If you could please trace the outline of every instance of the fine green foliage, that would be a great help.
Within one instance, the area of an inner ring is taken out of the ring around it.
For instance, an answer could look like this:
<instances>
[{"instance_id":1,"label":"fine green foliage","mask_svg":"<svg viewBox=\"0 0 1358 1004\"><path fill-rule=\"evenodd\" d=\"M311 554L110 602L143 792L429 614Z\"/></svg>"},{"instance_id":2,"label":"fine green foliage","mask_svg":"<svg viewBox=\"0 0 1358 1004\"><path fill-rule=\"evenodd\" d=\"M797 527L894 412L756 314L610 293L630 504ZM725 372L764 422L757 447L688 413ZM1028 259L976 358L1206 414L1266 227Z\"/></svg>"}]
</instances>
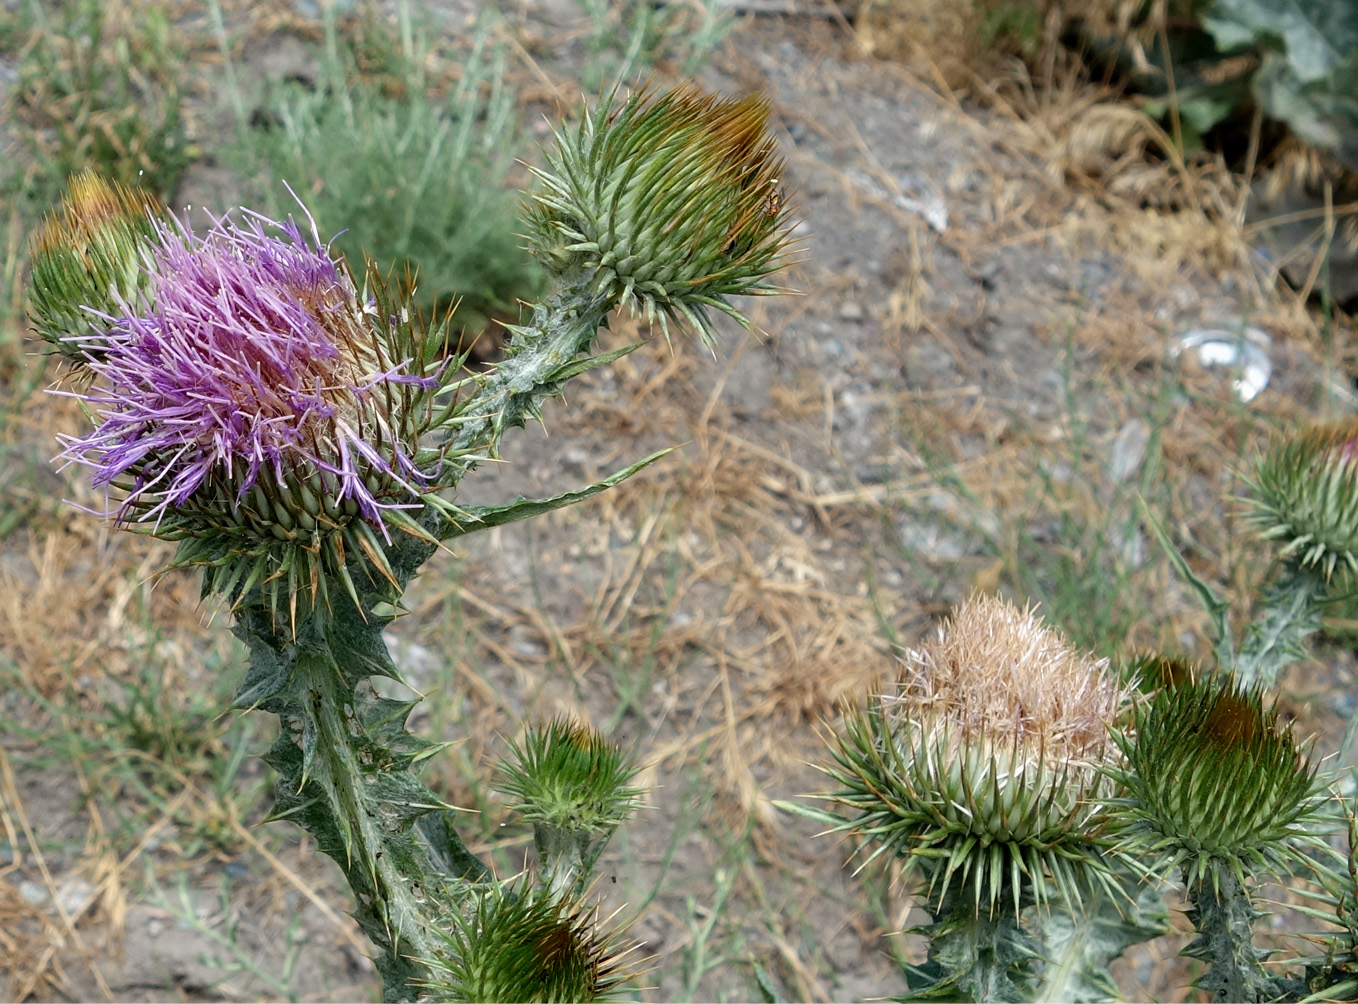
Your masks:
<instances>
[{"instance_id":1,"label":"fine green foliage","mask_svg":"<svg viewBox=\"0 0 1358 1004\"><path fill-rule=\"evenodd\" d=\"M40 204L54 199L66 177L88 168L124 184L141 186L167 198L192 155L181 108L179 76L185 55L174 42L170 19L164 5L132 0L110 3L99 0L63 0L54 8L29 0L24 7L31 26L19 66L19 82L12 102L16 115L27 127L26 137L38 168L34 197Z\"/></svg>"},{"instance_id":2,"label":"fine green foliage","mask_svg":"<svg viewBox=\"0 0 1358 1004\"><path fill-rule=\"evenodd\" d=\"M157 649L160 638L152 631L143 650L138 646L131 654L138 668L134 675L103 680L97 689L71 681L53 697L45 696L14 667L0 662L0 683L16 708L30 708L28 715L6 712L0 722L4 734L32 741L40 767L48 754L58 763L75 765L87 792L104 818L109 845L120 855L132 849L157 822L169 818L176 826L176 837L165 842L165 851L190 859L205 853L235 855L244 844L237 828L265 792L264 778L250 778L250 748L260 734L259 721L246 718L227 719L219 715L225 696L222 686L190 687ZM225 670L216 654L202 670L210 679Z\"/></svg>"},{"instance_id":3,"label":"fine green foliage","mask_svg":"<svg viewBox=\"0 0 1358 1004\"><path fill-rule=\"evenodd\" d=\"M579 0L589 19L589 31L584 41L586 61L578 74L585 91L600 91L612 82L647 77L658 63L667 61L678 65L684 77L693 77L711 57L727 34L733 22L732 12L717 0L697 0L659 5L647 0Z\"/></svg>"},{"instance_id":4,"label":"fine green foliage","mask_svg":"<svg viewBox=\"0 0 1358 1004\"><path fill-rule=\"evenodd\" d=\"M372 259L379 274L413 281L410 304L430 324L456 306L455 324L470 336L478 335L490 319L513 320L519 316L519 301L535 298L544 284L541 272L521 245L518 197L502 185L523 145L515 116L515 97L503 79L503 59L479 41L460 63L461 76L445 97L433 94L422 69L426 53L415 48L387 47L382 75L372 80L347 69L354 57L342 48L332 49L318 89L290 85L271 100L225 154L246 177L261 178L254 192L276 217L295 210L296 202L283 183L302 195L324 231L336 235L332 247L352 260Z\"/></svg>"}]
</instances>

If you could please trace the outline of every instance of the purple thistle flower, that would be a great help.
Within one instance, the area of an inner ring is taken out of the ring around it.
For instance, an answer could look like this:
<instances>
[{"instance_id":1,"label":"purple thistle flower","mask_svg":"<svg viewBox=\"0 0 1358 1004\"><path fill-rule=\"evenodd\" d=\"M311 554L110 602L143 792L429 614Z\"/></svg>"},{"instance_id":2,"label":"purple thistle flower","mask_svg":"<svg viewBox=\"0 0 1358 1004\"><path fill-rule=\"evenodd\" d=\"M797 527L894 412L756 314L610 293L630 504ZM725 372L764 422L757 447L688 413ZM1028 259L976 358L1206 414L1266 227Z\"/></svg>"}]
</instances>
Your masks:
<instances>
[{"instance_id":1,"label":"purple thistle flower","mask_svg":"<svg viewBox=\"0 0 1358 1004\"><path fill-rule=\"evenodd\" d=\"M391 529L426 536L409 510L451 506L432 493L442 486L444 446L422 446L422 438L448 423L457 409L434 401L448 386L449 366L429 356L427 340L370 270L361 294L344 264L331 259L312 222L308 238L290 218L285 224L248 212L242 225L222 218L201 238L177 221L158 223L144 261L146 281L132 303L114 296L120 315L91 312L107 328L84 358L92 383L78 394L97 426L88 435L63 438L62 460L91 467L93 485L122 498L105 513L123 527L182 541L176 562L214 568L205 589L234 596L262 584L275 604L285 595L294 611L328 595L327 578L338 576L357 603L358 593L347 569L356 554L366 559L369 581L396 583L381 547L392 544Z\"/></svg>"},{"instance_id":2,"label":"purple thistle flower","mask_svg":"<svg viewBox=\"0 0 1358 1004\"><path fill-rule=\"evenodd\" d=\"M410 359L393 360L373 332L351 278L323 251L318 238L309 243L292 220L281 224L250 213L245 228L222 219L201 239L177 224L160 225L148 269L152 276L144 303L128 305L125 316L111 317L102 355L87 362L95 383L79 396L97 413L99 426L87 436L66 438L63 459L92 467L95 487L127 486L127 496L114 515L119 522L160 521L169 509L182 507L208 483L221 480L239 506L266 469L277 483L324 474L340 499L352 501L363 517L381 528L384 510L414 507L429 483L398 436L377 392L382 383L436 385L437 378L405 373Z\"/></svg>"}]
</instances>

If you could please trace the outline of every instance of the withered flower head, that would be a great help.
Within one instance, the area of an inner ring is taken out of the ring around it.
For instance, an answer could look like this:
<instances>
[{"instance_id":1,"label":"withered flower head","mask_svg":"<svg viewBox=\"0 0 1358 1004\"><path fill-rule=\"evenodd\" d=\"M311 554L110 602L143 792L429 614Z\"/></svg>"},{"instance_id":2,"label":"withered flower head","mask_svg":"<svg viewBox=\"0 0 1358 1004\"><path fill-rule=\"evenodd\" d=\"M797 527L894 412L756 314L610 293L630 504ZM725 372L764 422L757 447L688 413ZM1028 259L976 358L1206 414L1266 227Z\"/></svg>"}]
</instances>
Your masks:
<instances>
[{"instance_id":1,"label":"withered flower head","mask_svg":"<svg viewBox=\"0 0 1358 1004\"><path fill-rule=\"evenodd\" d=\"M891 852L904 859L908 870L923 869L931 884L931 901L941 905L954 881L968 887L976 909L1015 909L1049 898L1049 882L1069 903L1077 900L1076 882L1097 868L1090 847L1102 830L1101 809L1107 786L1101 768L1111 749L1107 731L1123 700L1123 691L1104 662L1081 654L1032 614L994 597L978 595L965 602L931 640L909 653L897 689L850 716L830 773L843 787L832 798L860 812L847 826L878 846L871 856Z\"/></svg>"}]
</instances>

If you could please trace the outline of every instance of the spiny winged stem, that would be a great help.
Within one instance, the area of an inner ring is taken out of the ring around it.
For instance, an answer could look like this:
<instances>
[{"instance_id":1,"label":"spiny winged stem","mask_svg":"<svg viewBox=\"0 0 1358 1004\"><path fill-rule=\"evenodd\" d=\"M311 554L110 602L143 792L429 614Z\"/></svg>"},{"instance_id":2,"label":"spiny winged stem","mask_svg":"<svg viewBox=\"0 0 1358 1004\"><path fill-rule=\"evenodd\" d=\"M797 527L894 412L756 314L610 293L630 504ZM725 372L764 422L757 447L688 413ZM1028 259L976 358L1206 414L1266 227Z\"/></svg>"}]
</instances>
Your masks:
<instances>
[{"instance_id":1,"label":"spiny winged stem","mask_svg":"<svg viewBox=\"0 0 1358 1004\"><path fill-rule=\"evenodd\" d=\"M1248 892L1228 863L1219 859L1213 861L1187 890L1190 906L1187 915L1199 935L1183 951L1184 955L1202 960L1209 968L1197 985L1210 993L1213 1000L1240 1002L1272 1001L1282 998L1283 988L1261 963L1270 953L1254 948L1252 926L1260 914L1253 906Z\"/></svg>"},{"instance_id":2,"label":"spiny winged stem","mask_svg":"<svg viewBox=\"0 0 1358 1004\"><path fill-rule=\"evenodd\" d=\"M1280 579L1264 591L1262 610L1248 627L1234 656L1235 675L1245 685L1259 684L1270 688L1277 685L1281 672L1292 663L1309 657L1307 639L1321 629L1321 602L1328 594L1327 583L1321 574L1313 568L1289 564L1285 566Z\"/></svg>"},{"instance_id":3,"label":"spiny winged stem","mask_svg":"<svg viewBox=\"0 0 1358 1004\"><path fill-rule=\"evenodd\" d=\"M912 997L971 1001L1026 1002L1032 1000L1036 965L1040 957L1039 943L1020 927L1017 913L1007 906L994 912L979 910L973 899L961 887L953 887L943 899L935 923L917 928L914 932L930 938L927 963L915 974L922 982L912 987Z\"/></svg>"},{"instance_id":4,"label":"spiny winged stem","mask_svg":"<svg viewBox=\"0 0 1358 1004\"><path fill-rule=\"evenodd\" d=\"M273 819L288 818L308 831L343 870L356 898L355 916L376 947L385 1000L403 999L429 973L424 962L437 956L437 942L430 938L440 911L461 898L459 883L487 878L486 868L461 844L444 803L419 780L414 768L440 747L407 733L404 722L416 703L381 699L373 688L371 677L398 678L380 634L386 621L370 612L365 620L356 608L338 607L331 616L316 614L293 631L281 630L268 605L257 603L238 609L234 631L250 648L250 667L235 706L256 707L279 715L280 737L264 758L278 773Z\"/></svg>"}]
</instances>

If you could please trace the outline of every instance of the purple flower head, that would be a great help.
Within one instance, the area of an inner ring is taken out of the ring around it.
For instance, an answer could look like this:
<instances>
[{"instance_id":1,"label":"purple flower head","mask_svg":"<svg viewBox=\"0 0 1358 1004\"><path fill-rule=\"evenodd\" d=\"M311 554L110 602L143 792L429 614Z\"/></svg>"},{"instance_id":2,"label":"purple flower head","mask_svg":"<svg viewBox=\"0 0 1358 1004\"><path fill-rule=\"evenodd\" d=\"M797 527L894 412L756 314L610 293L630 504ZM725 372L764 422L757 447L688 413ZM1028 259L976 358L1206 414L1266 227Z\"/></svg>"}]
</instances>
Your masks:
<instances>
[{"instance_id":1,"label":"purple flower head","mask_svg":"<svg viewBox=\"0 0 1358 1004\"><path fill-rule=\"evenodd\" d=\"M389 525L408 526L399 510L417 508L439 470L438 456L420 449L444 371L426 361L424 343L400 317L388 316L385 297L360 295L347 269L330 258L313 225L309 240L291 219L283 224L249 212L241 225L224 218L199 238L178 222L159 224L146 265L149 281L139 301L120 304L122 316L101 315L108 327L99 356L87 358L94 380L82 397L98 425L89 435L65 438L62 459L91 467L95 486L119 491L123 501L109 513L121 524L167 537L215 540L211 565L243 555L268 559L250 572L250 583L292 569L298 546L315 553L318 541L348 528L361 536L348 542L370 553L365 524L390 543ZM334 541L330 572L344 565L344 541Z\"/></svg>"}]
</instances>

